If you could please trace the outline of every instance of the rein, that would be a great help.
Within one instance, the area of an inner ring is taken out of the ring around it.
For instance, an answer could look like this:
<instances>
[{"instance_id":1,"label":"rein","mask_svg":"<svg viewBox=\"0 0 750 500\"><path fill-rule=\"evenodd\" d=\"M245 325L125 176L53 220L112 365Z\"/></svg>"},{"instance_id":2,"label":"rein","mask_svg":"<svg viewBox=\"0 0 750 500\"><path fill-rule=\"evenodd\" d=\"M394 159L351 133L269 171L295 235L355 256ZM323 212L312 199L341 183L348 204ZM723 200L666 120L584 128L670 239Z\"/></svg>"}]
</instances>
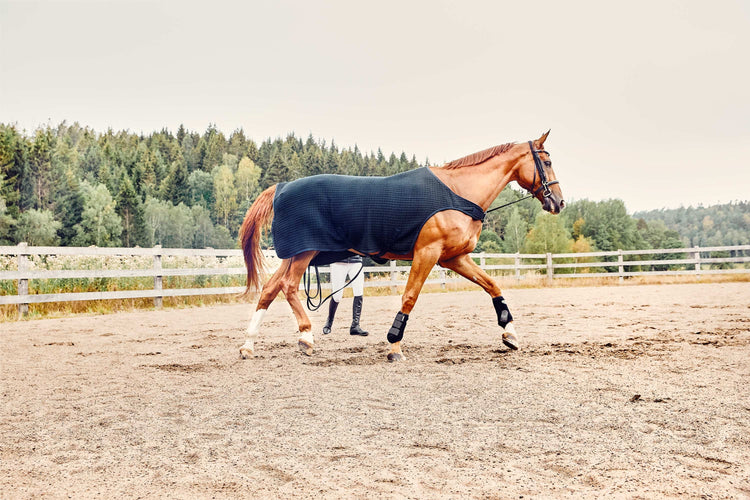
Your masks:
<instances>
[{"instance_id":1,"label":"rein","mask_svg":"<svg viewBox=\"0 0 750 500\"><path fill-rule=\"evenodd\" d=\"M305 272L304 277L304 288L307 299L306 300L307 309L311 311L316 311L327 301L333 297L334 295L348 286L357 278L364 268L364 261L363 261L360 268L354 276L340 288L330 294L324 299L322 299L322 290L319 278L319 271L317 265L309 266ZM314 267L317 288L315 295L310 295L311 281L311 273L310 269ZM318 299L318 304L313 303L314 299Z\"/></svg>"},{"instance_id":2,"label":"rein","mask_svg":"<svg viewBox=\"0 0 750 500\"><path fill-rule=\"evenodd\" d=\"M544 171L543 165L550 166L552 162L546 161L542 161L538 154L539 153L544 153L549 156L548 152L544 150L535 150L532 141L528 141L529 146L532 153L535 165L534 175L531 187L527 190L529 194L522 198L488 210L485 212L488 213L515 204L535 196L543 189L543 197L547 198L551 196L551 192L549 186L560 183L557 180L550 182L547 179L546 173ZM532 190L536 182L537 173L538 173L541 181L541 186L532 192Z\"/></svg>"}]
</instances>

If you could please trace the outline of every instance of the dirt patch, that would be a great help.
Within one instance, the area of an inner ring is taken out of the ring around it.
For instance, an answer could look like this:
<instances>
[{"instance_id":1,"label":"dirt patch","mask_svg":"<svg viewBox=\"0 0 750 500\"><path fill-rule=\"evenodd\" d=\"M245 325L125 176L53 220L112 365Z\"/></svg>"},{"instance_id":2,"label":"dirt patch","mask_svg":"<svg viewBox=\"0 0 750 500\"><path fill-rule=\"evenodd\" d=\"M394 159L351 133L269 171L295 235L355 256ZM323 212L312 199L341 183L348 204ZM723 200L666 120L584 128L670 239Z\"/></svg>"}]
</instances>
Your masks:
<instances>
[{"instance_id":1,"label":"dirt patch","mask_svg":"<svg viewBox=\"0 0 750 500\"><path fill-rule=\"evenodd\" d=\"M365 297L362 325L372 334L365 338L350 336L351 298L341 303L332 335L319 335L325 312L311 314L316 334L316 352L309 358L297 352L294 320L286 303L275 302L266 316L254 360L240 360L238 352L252 307L247 304L7 323L1 325L0 498L117 496L127 498L146 497L253 498L286 497L487 498L585 496L743 498L750 494L750 282L700 285L618 286L597 288L509 289L504 291L523 339L519 352L502 346L491 301L481 292L422 294L410 318L404 341L405 364L388 364L385 335L399 307L400 297Z\"/></svg>"}]
</instances>

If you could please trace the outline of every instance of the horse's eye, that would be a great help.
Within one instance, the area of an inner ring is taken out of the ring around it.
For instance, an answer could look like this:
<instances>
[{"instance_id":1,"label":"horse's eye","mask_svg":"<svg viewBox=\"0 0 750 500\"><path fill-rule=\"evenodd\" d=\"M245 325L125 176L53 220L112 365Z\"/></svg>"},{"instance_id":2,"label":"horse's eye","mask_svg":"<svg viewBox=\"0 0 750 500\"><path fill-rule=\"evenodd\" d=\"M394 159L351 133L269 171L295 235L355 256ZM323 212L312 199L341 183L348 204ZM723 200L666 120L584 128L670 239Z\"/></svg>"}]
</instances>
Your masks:
<instances>
[{"instance_id":1,"label":"horse's eye","mask_svg":"<svg viewBox=\"0 0 750 500\"><path fill-rule=\"evenodd\" d=\"M544 165L547 167L551 167L551 161L547 160L548 161L544 161Z\"/></svg>"}]
</instances>

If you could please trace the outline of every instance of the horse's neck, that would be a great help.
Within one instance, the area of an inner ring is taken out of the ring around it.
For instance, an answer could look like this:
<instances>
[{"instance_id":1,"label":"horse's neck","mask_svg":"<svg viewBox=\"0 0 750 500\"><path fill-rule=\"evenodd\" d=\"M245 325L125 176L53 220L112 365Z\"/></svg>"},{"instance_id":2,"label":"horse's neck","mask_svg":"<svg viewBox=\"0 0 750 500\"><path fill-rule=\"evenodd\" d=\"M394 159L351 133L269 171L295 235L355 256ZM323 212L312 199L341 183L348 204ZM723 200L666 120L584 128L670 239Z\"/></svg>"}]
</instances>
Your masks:
<instances>
[{"instance_id":1,"label":"horse's neck","mask_svg":"<svg viewBox=\"0 0 750 500\"><path fill-rule=\"evenodd\" d=\"M440 167L430 167L433 173L454 192L460 196L477 204L486 211L505 186L514 179L514 165L517 159L510 155L498 155L478 165L462 167L454 169L447 169Z\"/></svg>"}]
</instances>

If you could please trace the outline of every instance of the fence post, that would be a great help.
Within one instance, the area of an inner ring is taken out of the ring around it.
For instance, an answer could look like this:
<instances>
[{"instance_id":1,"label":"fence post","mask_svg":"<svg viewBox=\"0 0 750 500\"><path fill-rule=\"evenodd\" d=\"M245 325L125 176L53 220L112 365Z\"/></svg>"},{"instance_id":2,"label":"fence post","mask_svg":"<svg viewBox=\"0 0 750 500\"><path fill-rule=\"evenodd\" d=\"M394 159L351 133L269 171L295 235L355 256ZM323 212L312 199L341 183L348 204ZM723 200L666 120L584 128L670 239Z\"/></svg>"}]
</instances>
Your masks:
<instances>
[{"instance_id":1,"label":"fence post","mask_svg":"<svg viewBox=\"0 0 750 500\"><path fill-rule=\"evenodd\" d=\"M153 266L155 271L162 271L162 264L161 245L156 245L154 248L154 257ZM154 277L154 290L162 291L163 287L163 276L157 273ZM163 296L154 296L154 307L158 308L162 308L163 304Z\"/></svg>"},{"instance_id":2,"label":"fence post","mask_svg":"<svg viewBox=\"0 0 750 500\"><path fill-rule=\"evenodd\" d=\"M623 284L624 280L624 273L623 256L622 249L618 249L618 282Z\"/></svg>"},{"instance_id":3,"label":"fence post","mask_svg":"<svg viewBox=\"0 0 750 500\"><path fill-rule=\"evenodd\" d=\"M447 280L446 271L442 266L439 270L439 275L441 284L441 288L442 290L446 290L447 284Z\"/></svg>"},{"instance_id":4,"label":"fence post","mask_svg":"<svg viewBox=\"0 0 750 500\"><path fill-rule=\"evenodd\" d=\"M700 253L700 248L699 246L695 246L694 259L696 260L695 267L695 272L698 276L699 275L701 274Z\"/></svg>"},{"instance_id":5,"label":"fence post","mask_svg":"<svg viewBox=\"0 0 750 500\"><path fill-rule=\"evenodd\" d=\"M546 254L547 264L547 284L552 286L553 280L554 269L553 266L552 253L548 253Z\"/></svg>"},{"instance_id":6,"label":"fence post","mask_svg":"<svg viewBox=\"0 0 750 500\"><path fill-rule=\"evenodd\" d=\"M23 272L29 270L28 261L28 254L25 252L28 245L25 241L18 244L19 250L17 261L18 272ZM17 291L19 296L25 296L29 295L29 280L26 278L19 278L18 282ZM28 315L29 307L29 303L18 303L18 309L19 317L25 317Z\"/></svg>"},{"instance_id":7,"label":"fence post","mask_svg":"<svg viewBox=\"0 0 750 500\"><path fill-rule=\"evenodd\" d=\"M389 263L391 269L390 273L391 289L391 293L395 294L398 290L396 282L397 274L396 268L397 262L396 260L390 260Z\"/></svg>"},{"instance_id":8,"label":"fence post","mask_svg":"<svg viewBox=\"0 0 750 500\"><path fill-rule=\"evenodd\" d=\"M517 252L514 259L514 272L516 279L517 282L520 282L521 277L520 270L520 254L521 253Z\"/></svg>"}]
</instances>

